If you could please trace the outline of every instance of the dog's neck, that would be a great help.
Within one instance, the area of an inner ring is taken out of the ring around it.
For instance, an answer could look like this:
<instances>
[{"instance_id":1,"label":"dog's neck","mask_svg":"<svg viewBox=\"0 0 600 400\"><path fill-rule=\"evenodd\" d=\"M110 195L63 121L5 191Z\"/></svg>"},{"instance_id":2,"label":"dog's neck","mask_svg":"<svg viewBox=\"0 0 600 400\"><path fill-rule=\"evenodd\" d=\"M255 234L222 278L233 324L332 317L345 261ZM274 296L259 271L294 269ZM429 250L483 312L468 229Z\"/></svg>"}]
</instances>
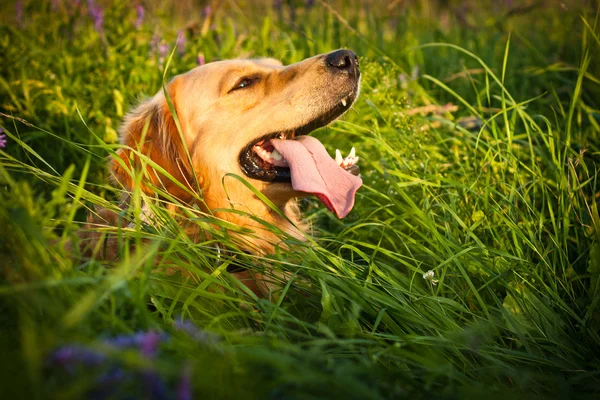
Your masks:
<instances>
[{"instance_id":1,"label":"dog's neck","mask_svg":"<svg viewBox=\"0 0 600 400\"><path fill-rule=\"evenodd\" d=\"M241 234L231 233L231 236L235 238L240 249L249 253L259 255L273 254L277 248L282 249L288 248L287 239L292 239L296 241L306 241L305 236L309 230L309 224L301 220L298 201L294 199L274 203L280 212L274 210L254 195L243 203L236 203L230 202L223 196L205 196L203 202L195 203L203 213L212 215L216 218L224 220L234 225L253 231L253 233L245 233ZM206 232L201 232L201 228L196 224L188 223L185 229L187 234L195 241L202 240L207 238ZM150 207L144 203L142 209L141 221L150 223L151 217ZM185 219L178 205L171 204L167 206L171 214L179 218ZM274 231L272 227L277 227L281 232Z\"/></svg>"},{"instance_id":2,"label":"dog's neck","mask_svg":"<svg viewBox=\"0 0 600 400\"><path fill-rule=\"evenodd\" d=\"M238 205L235 209L244 212L242 213L223 211L216 212L214 215L238 226L250 229L255 232L250 234L234 235L240 240L243 250L255 254L273 254L277 248L284 249L290 247L285 243L290 239L304 242L306 233L309 229L309 225L300 219L300 213L296 199L289 200L283 204L276 204L281 213L275 211L257 198L251 208ZM274 232L272 227L276 227L282 232Z\"/></svg>"}]
</instances>

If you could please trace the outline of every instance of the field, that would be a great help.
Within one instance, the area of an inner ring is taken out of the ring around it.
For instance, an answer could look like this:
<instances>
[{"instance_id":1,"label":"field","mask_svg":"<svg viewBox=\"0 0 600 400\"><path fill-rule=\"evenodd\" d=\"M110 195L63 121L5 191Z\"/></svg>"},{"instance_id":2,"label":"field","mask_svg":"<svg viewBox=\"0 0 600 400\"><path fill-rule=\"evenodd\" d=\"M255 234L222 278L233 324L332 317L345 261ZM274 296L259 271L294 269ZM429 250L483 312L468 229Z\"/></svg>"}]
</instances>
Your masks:
<instances>
[{"instance_id":1,"label":"field","mask_svg":"<svg viewBox=\"0 0 600 400\"><path fill-rule=\"evenodd\" d=\"M376 0L298 1L203 0L122 2L116 1L20 0L1 7L0 16L0 318L0 398L281 399L596 398L600 395L600 181L600 13L594 1L380 1ZM339 48L353 49L359 56L362 76L361 95L353 109L337 122L314 133L330 151L357 149L364 184L348 217L339 220L315 199L303 199L301 206L313 229L305 243L281 236L292 249L261 259L238 250L229 233L236 228L191 206L183 206L189 218L212 238L197 244L189 238L160 201L152 207L158 219L151 225L140 220L140 201L145 195L135 191L131 208L120 211L125 228L96 226L98 233L118 235L123 248L117 261L85 256L72 246L88 214L100 206L117 210L121 189L108 183L106 161L119 147L117 130L125 113L141 98L158 92L169 78L204 63L222 59L270 56L291 63ZM226 272L231 263L272 274L282 288L269 298L258 298ZM165 265L188 273L164 274ZM220 254L216 242L231 250Z\"/></svg>"}]
</instances>

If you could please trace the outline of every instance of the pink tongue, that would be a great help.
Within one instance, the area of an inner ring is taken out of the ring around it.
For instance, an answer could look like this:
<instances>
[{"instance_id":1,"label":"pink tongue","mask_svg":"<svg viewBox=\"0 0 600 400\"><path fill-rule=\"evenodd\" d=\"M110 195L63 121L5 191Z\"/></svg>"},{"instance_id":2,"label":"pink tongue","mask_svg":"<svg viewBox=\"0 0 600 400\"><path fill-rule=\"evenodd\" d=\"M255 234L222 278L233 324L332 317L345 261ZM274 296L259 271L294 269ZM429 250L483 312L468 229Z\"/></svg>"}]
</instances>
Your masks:
<instances>
[{"instance_id":1,"label":"pink tongue","mask_svg":"<svg viewBox=\"0 0 600 400\"><path fill-rule=\"evenodd\" d=\"M270 139L272 144L288 163L291 173L292 186L295 190L315 194L325 205L329 210L334 212L338 218L344 218L351 210L354 204L355 193L362 184L361 178L353 175L342 168L331 158L322 144L315 137L301 136L293 140Z\"/></svg>"}]
</instances>

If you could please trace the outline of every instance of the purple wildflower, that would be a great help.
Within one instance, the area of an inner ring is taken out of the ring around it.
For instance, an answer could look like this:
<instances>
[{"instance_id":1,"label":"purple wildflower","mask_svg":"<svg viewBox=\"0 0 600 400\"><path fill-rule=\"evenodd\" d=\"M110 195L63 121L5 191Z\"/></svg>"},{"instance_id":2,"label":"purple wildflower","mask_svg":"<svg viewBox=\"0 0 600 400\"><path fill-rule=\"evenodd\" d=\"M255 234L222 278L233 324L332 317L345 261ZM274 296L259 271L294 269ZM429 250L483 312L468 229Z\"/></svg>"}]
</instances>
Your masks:
<instances>
[{"instance_id":1,"label":"purple wildflower","mask_svg":"<svg viewBox=\"0 0 600 400\"><path fill-rule=\"evenodd\" d=\"M191 365L187 364L183 369L181 374L181 378L177 386L176 392L177 400L190 400L194 397L192 396L191 375Z\"/></svg>"},{"instance_id":2,"label":"purple wildflower","mask_svg":"<svg viewBox=\"0 0 600 400\"><path fill-rule=\"evenodd\" d=\"M96 350L88 348L82 345L74 344L63 346L52 353L48 360L49 367L61 367L65 371L73 375L81 371L83 367L96 367L92 369L88 368L96 374L95 384L91 387L87 398L103 399L115 397L123 385L133 385L145 391L147 395L143 398L162 399L171 399L175 397L184 400L191 399L191 373L188 368L183 370L181 380L176 386L167 386L150 361L157 351L160 343L168 338L168 334L152 331L138 332L134 334L126 334L104 339L102 344L118 349L137 349L142 356L148 359L147 365L134 371L121 364L118 359L112 359L110 351L108 356Z\"/></svg>"},{"instance_id":3,"label":"purple wildflower","mask_svg":"<svg viewBox=\"0 0 600 400\"><path fill-rule=\"evenodd\" d=\"M164 57L168 54L169 50L169 48L168 44L163 42L158 47L158 52L160 57Z\"/></svg>"},{"instance_id":4,"label":"purple wildflower","mask_svg":"<svg viewBox=\"0 0 600 400\"><path fill-rule=\"evenodd\" d=\"M4 132L3 128L0 127L0 148L5 148L7 144L7 141L6 134L2 133Z\"/></svg>"},{"instance_id":5,"label":"purple wildflower","mask_svg":"<svg viewBox=\"0 0 600 400\"><path fill-rule=\"evenodd\" d=\"M103 12L101 9L96 15L95 19L94 20L94 26L97 32L101 33L103 28L104 17Z\"/></svg>"},{"instance_id":6,"label":"purple wildflower","mask_svg":"<svg viewBox=\"0 0 600 400\"><path fill-rule=\"evenodd\" d=\"M68 369L73 365L80 364L91 366L96 366L105 361L104 355L95 352L78 345L72 346L64 346L55 351L51 356L49 362L56 365L62 366Z\"/></svg>"},{"instance_id":7,"label":"purple wildflower","mask_svg":"<svg viewBox=\"0 0 600 400\"><path fill-rule=\"evenodd\" d=\"M141 334L140 341L140 349L142 354L147 357L152 357L157 349L159 344L166 337L155 331L151 331L147 333Z\"/></svg>"},{"instance_id":8,"label":"purple wildflower","mask_svg":"<svg viewBox=\"0 0 600 400\"><path fill-rule=\"evenodd\" d=\"M202 14L205 17L209 17L212 13L212 7L209 5L208 5L203 9Z\"/></svg>"},{"instance_id":9,"label":"purple wildflower","mask_svg":"<svg viewBox=\"0 0 600 400\"><path fill-rule=\"evenodd\" d=\"M177 50L179 55L182 56L185 54L186 37L184 32L180 30L178 33L177 42Z\"/></svg>"},{"instance_id":10,"label":"purple wildflower","mask_svg":"<svg viewBox=\"0 0 600 400\"><path fill-rule=\"evenodd\" d=\"M205 58L203 54L202 53L198 53L197 58L197 62L198 66L202 66L202 65L206 64Z\"/></svg>"},{"instance_id":11,"label":"purple wildflower","mask_svg":"<svg viewBox=\"0 0 600 400\"><path fill-rule=\"evenodd\" d=\"M306 8L312 8L314 6L315 2L314 0L306 0L305 3Z\"/></svg>"},{"instance_id":12,"label":"purple wildflower","mask_svg":"<svg viewBox=\"0 0 600 400\"><path fill-rule=\"evenodd\" d=\"M88 12L94 22L94 27L98 33L102 33L103 31L104 13L101 7L96 4L94 0L88 0Z\"/></svg>"},{"instance_id":13,"label":"purple wildflower","mask_svg":"<svg viewBox=\"0 0 600 400\"><path fill-rule=\"evenodd\" d=\"M169 45L165 41L160 38L160 36L155 34L152 38L150 44L152 53L156 53L158 55L158 59L159 67L163 65L165 58L169 53Z\"/></svg>"},{"instance_id":14,"label":"purple wildflower","mask_svg":"<svg viewBox=\"0 0 600 400\"><path fill-rule=\"evenodd\" d=\"M136 29L140 29L142 25L144 19L145 13L145 9L142 4L138 3L136 7L137 17L135 24Z\"/></svg>"},{"instance_id":15,"label":"purple wildflower","mask_svg":"<svg viewBox=\"0 0 600 400\"><path fill-rule=\"evenodd\" d=\"M219 341L219 337L212 333L203 330L199 328L194 324L190 321L186 320L179 320L175 322L175 326L176 330L183 332L190 336L194 340L199 343L209 344L213 344Z\"/></svg>"},{"instance_id":16,"label":"purple wildflower","mask_svg":"<svg viewBox=\"0 0 600 400\"><path fill-rule=\"evenodd\" d=\"M113 338L103 340L105 344L118 348L122 348L131 347L138 345L139 340L137 340L135 336L124 334L125 335L120 335Z\"/></svg>"},{"instance_id":17,"label":"purple wildflower","mask_svg":"<svg viewBox=\"0 0 600 400\"><path fill-rule=\"evenodd\" d=\"M142 354L147 357L153 356L160 343L169 337L165 334L161 334L155 331L150 331L148 332L139 332L134 335L124 334L104 341L105 344L118 348L136 347L139 348Z\"/></svg>"},{"instance_id":18,"label":"purple wildflower","mask_svg":"<svg viewBox=\"0 0 600 400\"><path fill-rule=\"evenodd\" d=\"M165 57L168 55L169 51L169 46L166 42L162 42L158 45L157 52L158 50L159 61L159 65L162 66L164 62Z\"/></svg>"},{"instance_id":19,"label":"purple wildflower","mask_svg":"<svg viewBox=\"0 0 600 400\"><path fill-rule=\"evenodd\" d=\"M60 0L52 0L51 10L53 11L57 11L59 7Z\"/></svg>"},{"instance_id":20,"label":"purple wildflower","mask_svg":"<svg viewBox=\"0 0 600 400\"><path fill-rule=\"evenodd\" d=\"M15 4L15 15L18 27L22 27L23 25L23 2L22 0L18 0Z\"/></svg>"}]
</instances>

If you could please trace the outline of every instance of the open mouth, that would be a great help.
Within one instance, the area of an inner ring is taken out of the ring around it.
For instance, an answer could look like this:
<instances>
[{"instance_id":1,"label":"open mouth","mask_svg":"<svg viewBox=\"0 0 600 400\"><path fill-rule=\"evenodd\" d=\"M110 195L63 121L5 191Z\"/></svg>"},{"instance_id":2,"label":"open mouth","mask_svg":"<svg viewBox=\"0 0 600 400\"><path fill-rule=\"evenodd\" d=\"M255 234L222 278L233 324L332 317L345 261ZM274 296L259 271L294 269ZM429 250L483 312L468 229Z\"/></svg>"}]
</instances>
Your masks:
<instances>
[{"instance_id":1,"label":"open mouth","mask_svg":"<svg viewBox=\"0 0 600 400\"><path fill-rule=\"evenodd\" d=\"M249 143L241 152L239 156L239 163L242 170L249 178L275 183L291 183L291 175L289 164L273 145L272 139L293 140L301 136L309 134L313 131L327 125L338 118L350 109L356 97L356 93L354 92L346 96L329 111L308 123L295 129L267 134ZM359 160L356 156L342 158L336 154L336 162L353 175L358 176L360 171L355 162Z\"/></svg>"},{"instance_id":2,"label":"open mouth","mask_svg":"<svg viewBox=\"0 0 600 400\"><path fill-rule=\"evenodd\" d=\"M295 129L267 134L249 143L240 153L239 161L242 171L250 178L273 183L290 183L295 191L303 192L316 195L326 206L341 219L353 208L355 191L363 184L359 174L358 159L353 148L345 159L337 149L335 158L330 156L322 144L315 137L306 136L316 129L325 126L346 112L352 105L356 97L356 91L342 99L330 110L307 124Z\"/></svg>"}]
</instances>

